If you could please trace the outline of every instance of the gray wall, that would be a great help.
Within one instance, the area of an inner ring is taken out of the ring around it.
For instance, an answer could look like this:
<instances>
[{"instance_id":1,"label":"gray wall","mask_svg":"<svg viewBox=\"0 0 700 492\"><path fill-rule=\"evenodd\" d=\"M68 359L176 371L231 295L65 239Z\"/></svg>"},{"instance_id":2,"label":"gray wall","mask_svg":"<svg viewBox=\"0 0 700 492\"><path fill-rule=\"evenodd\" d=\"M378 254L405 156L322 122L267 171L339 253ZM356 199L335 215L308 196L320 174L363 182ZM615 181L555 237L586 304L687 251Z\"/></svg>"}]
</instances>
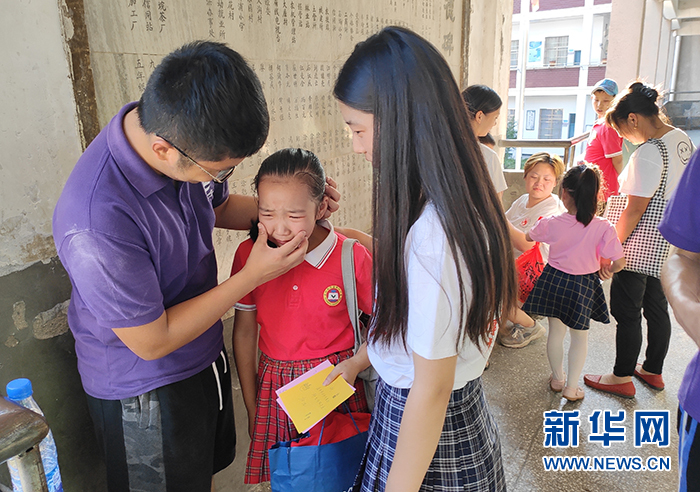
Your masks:
<instances>
[{"instance_id":1,"label":"gray wall","mask_svg":"<svg viewBox=\"0 0 700 492\"><path fill-rule=\"evenodd\" d=\"M64 473L71 490L101 490L98 462L76 366L72 337L65 321L65 302L70 296L70 284L62 267L57 260L51 233L51 215L62 186L82 148L72 81L72 70L66 52L64 29L73 30L70 16L63 13L56 1L35 0L31 2L12 2L3 6L3 14L0 18L0 39L3 50L0 56L0 140L2 147L0 158L0 383L2 395L7 381L19 377L28 377L33 381L37 400L43 408L54 431ZM3 464L0 468L0 483L10 483ZM74 479L81 476L80 486Z\"/></svg>"},{"instance_id":2,"label":"gray wall","mask_svg":"<svg viewBox=\"0 0 700 492\"><path fill-rule=\"evenodd\" d=\"M695 35L691 36L682 36L679 56L677 77L675 91L682 92L698 91L697 93L684 95L680 94L676 96L676 100L687 100L696 101L700 100L700 35Z\"/></svg>"}]
</instances>

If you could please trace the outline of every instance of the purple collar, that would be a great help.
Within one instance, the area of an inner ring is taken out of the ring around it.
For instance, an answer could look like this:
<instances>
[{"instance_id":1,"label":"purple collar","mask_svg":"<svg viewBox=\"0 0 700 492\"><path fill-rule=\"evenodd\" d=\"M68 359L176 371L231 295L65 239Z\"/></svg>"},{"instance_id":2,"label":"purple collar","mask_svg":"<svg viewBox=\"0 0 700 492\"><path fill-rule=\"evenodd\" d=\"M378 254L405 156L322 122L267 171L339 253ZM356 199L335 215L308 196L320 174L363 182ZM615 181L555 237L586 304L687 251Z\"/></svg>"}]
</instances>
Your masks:
<instances>
[{"instance_id":1,"label":"purple collar","mask_svg":"<svg viewBox=\"0 0 700 492\"><path fill-rule=\"evenodd\" d=\"M137 103L133 102L124 106L108 124L107 139L109 148L119 168L130 183L143 197L147 197L169 185L173 180L167 176L159 174L146 163L128 142L123 127L123 121L126 114L136 107Z\"/></svg>"}]
</instances>

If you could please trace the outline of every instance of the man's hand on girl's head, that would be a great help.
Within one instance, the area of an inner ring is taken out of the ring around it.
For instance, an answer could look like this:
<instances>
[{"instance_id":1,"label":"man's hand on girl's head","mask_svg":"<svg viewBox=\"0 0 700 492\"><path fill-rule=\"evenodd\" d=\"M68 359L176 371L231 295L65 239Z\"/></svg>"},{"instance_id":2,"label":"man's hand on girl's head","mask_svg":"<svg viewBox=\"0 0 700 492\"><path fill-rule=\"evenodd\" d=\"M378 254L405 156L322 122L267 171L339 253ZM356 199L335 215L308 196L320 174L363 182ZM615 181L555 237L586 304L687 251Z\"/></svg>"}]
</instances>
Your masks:
<instances>
[{"instance_id":1,"label":"man's hand on girl's head","mask_svg":"<svg viewBox=\"0 0 700 492\"><path fill-rule=\"evenodd\" d=\"M323 218L327 219L335 212L339 209L339 202L341 198L341 194L337 189L337 183L333 178L327 177L326 178L325 196L329 198L328 202L328 206L325 213Z\"/></svg>"}]
</instances>

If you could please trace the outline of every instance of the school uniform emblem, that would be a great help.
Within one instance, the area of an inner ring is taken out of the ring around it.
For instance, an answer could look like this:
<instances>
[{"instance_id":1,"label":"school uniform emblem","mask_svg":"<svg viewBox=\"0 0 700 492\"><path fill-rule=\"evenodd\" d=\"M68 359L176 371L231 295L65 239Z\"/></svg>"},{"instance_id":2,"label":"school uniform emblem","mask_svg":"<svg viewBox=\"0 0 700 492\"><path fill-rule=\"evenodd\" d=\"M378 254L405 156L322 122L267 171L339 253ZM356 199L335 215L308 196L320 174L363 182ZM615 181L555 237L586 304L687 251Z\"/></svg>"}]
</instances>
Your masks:
<instances>
[{"instance_id":1,"label":"school uniform emblem","mask_svg":"<svg viewBox=\"0 0 700 492\"><path fill-rule=\"evenodd\" d=\"M333 307L339 304L342 298L342 291L340 287L336 285L331 285L325 289L324 294L324 300L329 306Z\"/></svg>"}]
</instances>

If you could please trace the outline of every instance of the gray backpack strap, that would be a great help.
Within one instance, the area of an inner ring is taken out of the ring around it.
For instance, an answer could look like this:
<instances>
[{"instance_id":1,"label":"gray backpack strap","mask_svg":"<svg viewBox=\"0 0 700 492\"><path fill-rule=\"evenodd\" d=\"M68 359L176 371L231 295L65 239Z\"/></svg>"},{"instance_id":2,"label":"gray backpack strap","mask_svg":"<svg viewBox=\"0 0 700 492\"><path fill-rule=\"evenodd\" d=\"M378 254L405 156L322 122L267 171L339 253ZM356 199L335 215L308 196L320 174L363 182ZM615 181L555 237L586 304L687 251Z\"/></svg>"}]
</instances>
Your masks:
<instances>
[{"instance_id":1,"label":"gray backpack strap","mask_svg":"<svg viewBox=\"0 0 700 492\"><path fill-rule=\"evenodd\" d=\"M359 318L359 310L357 300L356 281L354 263L354 254L353 247L357 240L348 238L343 241L342 248L342 264L343 286L345 293L349 316L353 326L355 342L354 347L355 354L364 340L362 336ZM376 383L378 376L372 365L358 374L358 378L362 380L369 409L372 410L374 406L376 387Z\"/></svg>"},{"instance_id":2,"label":"gray backpack strap","mask_svg":"<svg viewBox=\"0 0 700 492\"><path fill-rule=\"evenodd\" d=\"M360 331L359 314L357 299L356 284L353 247L357 240L347 238L343 241L342 248L342 268L343 284L349 316L353 327L355 338L354 351L356 352L362 342L362 339Z\"/></svg>"}]
</instances>

